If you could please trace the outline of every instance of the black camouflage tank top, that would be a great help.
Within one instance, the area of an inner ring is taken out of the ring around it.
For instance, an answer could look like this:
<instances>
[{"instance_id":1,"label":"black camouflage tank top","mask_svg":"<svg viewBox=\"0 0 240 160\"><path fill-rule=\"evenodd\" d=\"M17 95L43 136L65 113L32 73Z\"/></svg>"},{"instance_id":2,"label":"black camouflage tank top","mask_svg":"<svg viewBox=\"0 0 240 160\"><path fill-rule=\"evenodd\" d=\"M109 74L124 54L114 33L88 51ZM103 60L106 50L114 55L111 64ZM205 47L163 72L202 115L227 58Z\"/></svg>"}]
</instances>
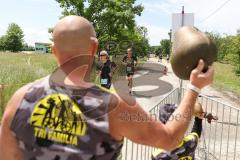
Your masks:
<instances>
[{"instance_id":1,"label":"black camouflage tank top","mask_svg":"<svg viewBox=\"0 0 240 160\"><path fill-rule=\"evenodd\" d=\"M11 129L19 142L19 146L23 154L25 160L116 160L122 148L122 141L117 141L112 138L109 132L109 124L108 120L109 104L112 94L96 86L86 89L75 89L56 85L52 83L49 83L49 77L44 78L44 79L34 82L25 95L15 115L11 125Z\"/></svg>"}]
</instances>

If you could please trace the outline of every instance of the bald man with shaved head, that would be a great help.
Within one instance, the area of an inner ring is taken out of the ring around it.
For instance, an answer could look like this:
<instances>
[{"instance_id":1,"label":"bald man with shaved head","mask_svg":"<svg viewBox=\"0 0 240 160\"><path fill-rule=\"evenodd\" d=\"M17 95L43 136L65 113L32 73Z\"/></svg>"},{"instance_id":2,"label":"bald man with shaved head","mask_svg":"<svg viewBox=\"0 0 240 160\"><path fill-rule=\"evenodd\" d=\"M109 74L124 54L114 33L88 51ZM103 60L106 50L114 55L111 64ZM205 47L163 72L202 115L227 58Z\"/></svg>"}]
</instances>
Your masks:
<instances>
[{"instance_id":1,"label":"bald man with shaved head","mask_svg":"<svg viewBox=\"0 0 240 160\"><path fill-rule=\"evenodd\" d=\"M152 117L141 108L141 106L130 98L124 98L116 92L107 90L95 85L89 81L91 70L98 44L95 31L91 23L82 17L76 16L69 16L60 20L54 28L53 37L53 45L52 50L59 67L50 75L20 88L12 97L8 103L2 121L0 136L0 159L3 160L107 160L114 160L118 158L123 144L123 138L125 137L137 143L169 150L174 149L181 141L192 117L192 110L198 95L197 91L192 87L188 89L181 103L174 113L178 118L164 124ZM200 89L212 82L213 76L213 68L210 66L207 72L203 74L204 62L200 61L196 69L192 71L190 82L192 85Z\"/></svg>"}]
</instances>

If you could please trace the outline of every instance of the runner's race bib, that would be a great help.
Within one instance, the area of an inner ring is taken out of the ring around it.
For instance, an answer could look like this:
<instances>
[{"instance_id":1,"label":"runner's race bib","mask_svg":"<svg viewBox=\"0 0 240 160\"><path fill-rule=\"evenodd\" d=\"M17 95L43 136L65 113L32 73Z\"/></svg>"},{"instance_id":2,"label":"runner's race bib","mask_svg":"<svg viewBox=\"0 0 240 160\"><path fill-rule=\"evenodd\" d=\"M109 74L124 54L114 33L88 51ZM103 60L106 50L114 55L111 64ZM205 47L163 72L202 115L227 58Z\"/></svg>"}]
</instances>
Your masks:
<instances>
[{"instance_id":1,"label":"runner's race bib","mask_svg":"<svg viewBox=\"0 0 240 160\"><path fill-rule=\"evenodd\" d=\"M108 79L101 79L101 84L103 85L107 85L108 83Z\"/></svg>"},{"instance_id":2,"label":"runner's race bib","mask_svg":"<svg viewBox=\"0 0 240 160\"><path fill-rule=\"evenodd\" d=\"M132 72L132 67L128 66L127 67L127 72Z\"/></svg>"}]
</instances>

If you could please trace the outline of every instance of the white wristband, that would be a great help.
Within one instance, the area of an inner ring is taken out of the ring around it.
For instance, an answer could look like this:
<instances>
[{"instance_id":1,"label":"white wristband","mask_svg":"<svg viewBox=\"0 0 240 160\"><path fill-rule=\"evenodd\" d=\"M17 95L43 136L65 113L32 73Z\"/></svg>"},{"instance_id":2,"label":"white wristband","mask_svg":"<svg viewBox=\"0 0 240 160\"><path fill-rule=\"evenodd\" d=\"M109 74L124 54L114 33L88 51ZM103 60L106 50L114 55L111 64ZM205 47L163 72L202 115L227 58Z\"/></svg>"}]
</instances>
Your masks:
<instances>
[{"instance_id":1,"label":"white wristband","mask_svg":"<svg viewBox=\"0 0 240 160\"><path fill-rule=\"evenodd\" d=\"M199 90L199 88L195 86L190 83L189 83L187 87L189 89L199 94L200 94L201 90L200 88Z\"/></svg>"}]
</instances>

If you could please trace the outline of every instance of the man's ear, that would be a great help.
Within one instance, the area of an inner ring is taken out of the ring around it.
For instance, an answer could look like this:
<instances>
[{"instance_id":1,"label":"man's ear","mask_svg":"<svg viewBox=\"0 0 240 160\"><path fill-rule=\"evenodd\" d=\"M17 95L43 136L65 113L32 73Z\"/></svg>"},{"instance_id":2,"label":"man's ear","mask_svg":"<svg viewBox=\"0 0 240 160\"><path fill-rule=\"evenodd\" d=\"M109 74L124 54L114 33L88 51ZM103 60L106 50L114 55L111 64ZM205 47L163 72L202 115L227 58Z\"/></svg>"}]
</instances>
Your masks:
<instances>
[{"instance_id":1,"label":"man's ear","mask_svg":"<svg viewBox=\"0 0 240 160\"><path fill-rule=\"evenodd\" d=\"M56 56L57 56L56 53L56 49L54 44L51 45L52 53Z\"/></svg>"},{"instance_id":2,"label":"man's ear","mask_svg":"<svg viewBox=\"0 0 240 160\"><path fill-rule=\"evenodd\" d=\"M97 38L93 37L91 37L92 45L92 51L91 52L92 56L95 56L96 53L98 48L98 43L99 45Z\"/></svg>"},{"instance_id":3,"label":"man's ear","mask_svg":"<svg viewBox=\"0 0 240 160\"><path fill-rule=\"evenodd\" d=\"M60 64L59 59L58 53L55 45L53 44L52 43L51 50L52 48L52 53L54 56L58 63L59 64Z\"/></svg>"}]
</instances>

